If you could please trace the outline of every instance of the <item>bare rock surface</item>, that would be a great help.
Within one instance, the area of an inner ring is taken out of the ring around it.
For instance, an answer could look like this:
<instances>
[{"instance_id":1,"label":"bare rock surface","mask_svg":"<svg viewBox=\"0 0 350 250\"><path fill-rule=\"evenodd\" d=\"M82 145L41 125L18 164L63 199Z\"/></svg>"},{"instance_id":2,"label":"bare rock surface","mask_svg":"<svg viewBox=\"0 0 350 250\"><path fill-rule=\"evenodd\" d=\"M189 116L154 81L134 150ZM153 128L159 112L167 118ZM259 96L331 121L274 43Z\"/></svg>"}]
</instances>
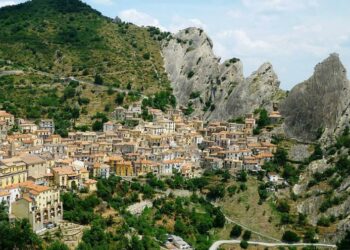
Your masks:
<instances>
[{"instance_id":1,"label":"bare rock surface","mask_svg":"<svg viewBox=\"0 0 350 250\"><path fill-rule=\"evenodd\" d=\"M285 131L288 136L308 141L316 140L319 135L320 131L325 130L327 134L334 134L344 119L342 117L346 112L349 105L350 89L350 83L347 79L346 75L346 71L337 54L331 54L329 57L315 67L314 74L307 80L295 86L290 92L281 106L281 110L282 114L285 118Z\"/></svg>"}]
</instances>

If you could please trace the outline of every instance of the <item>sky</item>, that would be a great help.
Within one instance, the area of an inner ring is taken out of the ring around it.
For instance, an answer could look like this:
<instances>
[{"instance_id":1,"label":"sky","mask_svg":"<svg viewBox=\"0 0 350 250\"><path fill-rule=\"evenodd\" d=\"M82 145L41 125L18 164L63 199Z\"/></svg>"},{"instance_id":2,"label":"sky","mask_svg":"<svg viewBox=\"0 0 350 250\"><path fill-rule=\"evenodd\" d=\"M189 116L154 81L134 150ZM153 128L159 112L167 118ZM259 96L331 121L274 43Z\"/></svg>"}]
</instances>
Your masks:
<instances>
[{"instance_id":1,"label":"sky","mask_svg":"<svg viewBox=\"0 0 350 250\"><path fill-rule=\"evenodd\" d=\"M83 0L107 16L112 17L119 16L122 20L134 23L141 26L157 26L164 30L174 32L187 27L199 27L204 29L207 34L213 41L215 54L223 60L235 57L242 59L245 77L249 75L265 62L271 62L281 82L281 87L287 90L311 76L315 65L325 59L329 54L334 52L338 53L345 67L350 71L350 0L344 0L211 0ZM6 5L17 3L22 0L0 0L0 7Z\"/></svg>"}]
</instances>

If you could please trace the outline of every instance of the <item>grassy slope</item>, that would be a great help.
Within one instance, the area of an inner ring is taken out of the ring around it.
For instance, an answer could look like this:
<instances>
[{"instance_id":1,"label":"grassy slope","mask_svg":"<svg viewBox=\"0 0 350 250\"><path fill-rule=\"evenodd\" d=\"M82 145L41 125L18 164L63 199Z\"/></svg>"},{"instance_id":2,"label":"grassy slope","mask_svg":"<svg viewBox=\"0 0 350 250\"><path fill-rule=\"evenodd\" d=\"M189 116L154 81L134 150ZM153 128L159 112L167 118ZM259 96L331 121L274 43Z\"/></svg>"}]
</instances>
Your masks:
<instances>
[{"instance_id":1,"label":"grassy slope","mask_svg":"<svg viewBox=\"0 0 350 250\"><path fill-rule=\"evenodd\" d=\"M249 178L247 184L248 189L246 191L238 193L231 197L227 196L223 200L218 203L223 209L223 212L230 218L239 222L255 231L280 239L282 235L282 230L277 227L278 221L278 216L268 202L264 202L262 205L258 205L259 198L258 189L258 181L253 178ZM230 230L228 230L221 236L228 238ZM231 183L235 185L235 182Z\"/></svg>"},{"instance_id":2,"label":"grassy slope","mask_svg":"<svg viewBox=\"0 0 350 250\"><path fill-rule=\"evenodd\" d=\"M155 91L161 85L167 85L167 78L164 72L163 63L160 52L159 44L152 39L146 29L129 24L116 24L88 6L76 0L63 1L57 0L35 0L19 5L0 9L0 59L10 60L23 67L31 67L42 71L56 74L60 76L79 76L84 79L93 80L95 74L101 74L105 82L110 83L120 82L125 87L129 81L135 89L142 88L147 92ZM150 59L144 58L145 53L150 53Z\"/></svg>"}]
</instances>

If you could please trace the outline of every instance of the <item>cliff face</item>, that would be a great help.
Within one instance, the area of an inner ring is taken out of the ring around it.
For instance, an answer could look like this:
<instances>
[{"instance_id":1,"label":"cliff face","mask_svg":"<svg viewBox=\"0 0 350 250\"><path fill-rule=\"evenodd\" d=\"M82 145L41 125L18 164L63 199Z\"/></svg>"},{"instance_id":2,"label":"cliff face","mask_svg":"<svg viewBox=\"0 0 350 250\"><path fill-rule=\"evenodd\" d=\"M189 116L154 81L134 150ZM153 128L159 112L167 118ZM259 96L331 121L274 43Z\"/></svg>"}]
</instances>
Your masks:
<instances>
[{"instance_id":1,"label":"cliff face","mask_svg":"<svg viewBox=\"0 0 350 250\"><path fill-rule=\"evenodd\" d=\"M326 137L342 129L348 119L342 116L346 113L349 105L350 89L350 83L346 77L346 71L337 54L332 54L325 60L316 66L314 74L307 80L295 86L291 91L281 106L281 112L285 119L285 131L288 136L304 140L315 140L319 135L320 131L324 130Z\"/></svg>"},{"instance_id":2,"label":"cliff face","mask_svg":"<svg viewBox=\"0 0 350 250\"><path fill-rule=\"evenodd\" d=\"M234 117L242 116L253 111L257 108L264 107L268 109L272 109L272 103L282 98L285 94L279 88L279 82L277 76L274 72L271 64L267 63L263 64L257 71L247 78L243 77L243 67L242 63L239 59L235 58L220 63L220 59L215 56L212 49L213 45L209 37L201 29L189 28L174 35L172 39L163 43L162 50L164 58L166 71L172 83L174 94L177 98L179 104L184 107L191 105L194 109L194 115L199 115L209 120L218 119L227 119Z\"/></svg>"},{"instance_id":3,"label":"cliff face","mask_svg":"<svg viewBox=\"0 0 350 250\"><path fill-rule=\"evenodd\" d=\"M279 83L278 78L273 69L272 65L269 63L264 63L258 70L252 73L252 75L238 83L236 87L235 86L227 98L222 101L219 98L216 102L218 107L209 116L209 118L218 119L221 117L241 116L247 113L251 113L256 109L262 107L266 108L267 110L271 110L274 102L278 102L285 94L279 89Z\"/></svg>"}]
</instances>

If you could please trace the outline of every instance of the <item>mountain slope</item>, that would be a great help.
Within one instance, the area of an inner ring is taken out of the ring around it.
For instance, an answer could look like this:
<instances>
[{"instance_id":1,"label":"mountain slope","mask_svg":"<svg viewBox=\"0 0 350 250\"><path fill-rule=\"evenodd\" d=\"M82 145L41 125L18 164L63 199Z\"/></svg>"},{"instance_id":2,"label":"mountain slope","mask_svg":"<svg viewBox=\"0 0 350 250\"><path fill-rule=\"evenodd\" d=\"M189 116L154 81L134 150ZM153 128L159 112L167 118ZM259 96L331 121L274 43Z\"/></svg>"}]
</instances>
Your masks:
<instances>
[{"instance_id":1,"label":"mountain slope","mask_svg":"<svg viewBox=\"0 0 350 250\"><path fill-rule=\"evenodd\" d=\"M54 73L59 76L74 76L93 81L95 74L100 74L105 82L110 84L117 83L125 87L129 82L136 88L151 93L161 86L167 85L168 81L163 68L163 62L158 43L152 39L146 29L135 26L131 24L115 23L79 0L34 0L25 3L0 9L0 58L4 60L10 60L20 66L34 68L46 72Z\"/></svg>"},{"instance_id":2,"label":"mountain slope","mask_svg":"<svg viewBox=\"0 0 350 250\"><path fill-rule=\"evenodd\" d=\"M277 76L274 72L271 64L267 63L262 66L248 78L244 78L242 62L238 58L233 58L222 63L213 53L213 43L203 30L195 28L188 28L173 35L173 37L164 41L162 47L165 63L165 68L171 80L174 93L180 105L185 108L193 110L193 114L203 116L207 119L227 119L234 117L242 116L260 107L272 109L272 103L283 98L284 94L279 88L279 82Z\"/></svg>"}]
</instances>

